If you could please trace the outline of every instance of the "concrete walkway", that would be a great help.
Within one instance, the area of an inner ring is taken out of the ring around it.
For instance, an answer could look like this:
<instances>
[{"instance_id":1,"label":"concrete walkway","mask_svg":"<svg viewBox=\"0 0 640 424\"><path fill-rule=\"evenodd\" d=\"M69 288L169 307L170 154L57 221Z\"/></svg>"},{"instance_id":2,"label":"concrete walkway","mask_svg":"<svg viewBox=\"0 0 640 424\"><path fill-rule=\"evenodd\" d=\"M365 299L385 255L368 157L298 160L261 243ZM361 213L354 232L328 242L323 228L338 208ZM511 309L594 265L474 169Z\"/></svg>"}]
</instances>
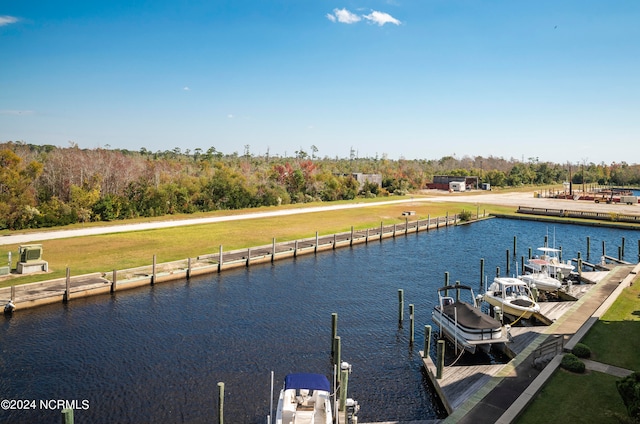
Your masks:
<instances>
[{"instance_id":1,"label":"concrete walkway","mask_svg":"<svg viewBox=\"0 0 640 424\"><path fill-rule=\"evenodd\" d=\"M581 359L585 364L587 370L595 371L612 375L621 378L623 378L633 373L634 371L606 364L599 362L586 359Z\"/></svg>"}]
</instances>

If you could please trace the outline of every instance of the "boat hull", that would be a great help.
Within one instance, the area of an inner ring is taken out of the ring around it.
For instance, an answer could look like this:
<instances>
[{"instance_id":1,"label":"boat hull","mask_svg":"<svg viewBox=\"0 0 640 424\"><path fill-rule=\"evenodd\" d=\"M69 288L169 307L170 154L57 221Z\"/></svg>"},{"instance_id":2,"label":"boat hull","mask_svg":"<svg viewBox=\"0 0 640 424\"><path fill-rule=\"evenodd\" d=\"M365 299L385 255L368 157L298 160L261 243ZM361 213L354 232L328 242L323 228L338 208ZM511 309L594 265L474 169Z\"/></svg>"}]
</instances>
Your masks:
<instances>
[{"instance_id":1,"label":"boat hull","mask_svg":"<svg viewBox=\"0 0 640 424\"><path fill-rule=\"evenodd\" d=\"M529 319L535 313L539 312L539 309L535 309L534 307L531 307L532 303L528 300L524 299L519 299L522 300L528 302L529 306L522 306L515 303L518 299L510 300L505 300L500 297L493 296L488 294L484 295L484 300L491 305L495 307L495 306L500 307L503 313L515 317L525 319Z\"/></svg>"},{"instance_id":2,"label":"boat hull","mask_svg":"<svg viewBox=\"0 0 640 424\"><path fill-rule=\"evenodd\" d=\"M521 280L528 284L531 289L533 283L537 289L550 292L554 292L558 290L562 287L562 283L558 280L551 277L545 274L528 274L520 277Z\"/></svg>"},{"instance_id":3,"label":"boat hull","mask_svg":"<svg viewBox=\"0 0 640 424\"><path fill-rule=\"evenodd\" d=\"M504 335L501 323L485 314L476 308L464 303L459 302L445 307L436 306L432 313L432 320L440 329L442 333L453 343L464 348L467 352L474 353L479 349L487 351L492 343L501 343L507 341Z\"/></svg>"}]
</instances>

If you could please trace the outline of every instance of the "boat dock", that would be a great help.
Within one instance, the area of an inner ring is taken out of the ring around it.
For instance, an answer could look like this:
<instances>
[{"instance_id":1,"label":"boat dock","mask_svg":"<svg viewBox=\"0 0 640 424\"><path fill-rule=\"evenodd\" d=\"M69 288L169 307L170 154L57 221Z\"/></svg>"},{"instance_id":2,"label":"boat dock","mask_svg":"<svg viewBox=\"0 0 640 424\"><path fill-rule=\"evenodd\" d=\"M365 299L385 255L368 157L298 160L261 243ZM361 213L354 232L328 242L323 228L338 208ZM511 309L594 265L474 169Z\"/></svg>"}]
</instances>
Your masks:
<instances>
[{"instance_id":1,"label":"boat dock","mask_svg":"<svg viewBox=\"0 0 640 424\"><path fill-rule=\"evenodd\" d=\"M616 298L619 291L630 284L640 270L640 264L634 265L619 265L607 272L584 273L584 278L593 284L573 284L570 294L579 300L556 302L540 302L541 313L553 321L551 325L516 326L511 328L512 341L506 345L507 355L512 358L509 363L465 366L450 366L443 369L442 378L436 379L437 369L430 356L423 357L423 363L433 385L449 415L443 422L468 423L486 422L511 423L536 395L544 383L553 373L559 364L558 356L571 349L586 333L591 326ZM553 359L542 369L536 366L542 349L551 344L558 343L558 351L550 353Z\"/></svg>"}]
</instances>

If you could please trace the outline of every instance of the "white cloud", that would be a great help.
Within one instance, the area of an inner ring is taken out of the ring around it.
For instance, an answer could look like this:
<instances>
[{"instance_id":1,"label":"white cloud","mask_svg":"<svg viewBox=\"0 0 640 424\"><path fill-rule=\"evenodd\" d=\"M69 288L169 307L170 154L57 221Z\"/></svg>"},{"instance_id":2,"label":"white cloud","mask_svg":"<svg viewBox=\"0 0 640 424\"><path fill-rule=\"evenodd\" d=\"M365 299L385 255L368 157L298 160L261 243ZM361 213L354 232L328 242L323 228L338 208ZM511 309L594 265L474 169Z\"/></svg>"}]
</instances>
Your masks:
<instances>
[{"instance_id":1,"label":"white cloud","mask_svg":"<svg viewBox=\"0 0 640 424\"><path fill-rule=\"evenodd\" d=\"M232 119L236 117L232 114L228 114L227 117L230 119Z\"/></svg>"},{"instance_id":2,"label":"white cloud","mask_svg":"<svg viewBox=\"0 0 640 424\"><path fill-rule=\"evenodd\" d=\"M376 11L372 11L369 15L363 15L364 18L368 20L381 26L387 23L391 23L396 25L400 25L401 23L400 21L388 14L383 12Z\"/></svg>"},{"instance_id":3,"label":"white cloud","mask_svg":"<svg viewBox=\"0 0 640 424\"><path fill-rule=\"evenodd\" d=\"M333 12L325 15L332 22L338 22L348 24L356 23L362 20L363 18L382 27L384 24L391 23L397 25L401 25L400 21L387 13L378 11L371 11L371 13L367 15L357 15L344 8L340 9L335 8Z\"/></svg>"},{"instance_id":4,"label":"white cloud","mask_svg":"<svg viewBox=\"0 0 640 424\"><path fill-rule=\"evenodd\" d=\"M190 88L188 86L184 86L186 87L183 87L183 91L190 91Z\"/></svg>"},{"instance_id":5,"label":"white cloud","mask_svg":"<svg viewBox=\"0 0 640 424\"><path fill-rule=\"evenodd\" d=\"M11 16L6 15L2 15L1 17L0 15L0 26L3 26L11 24L18 22L18 18Z\"/></svg>"},{"instance_id":6,"label":"white cloud","mask_svg":"<svg viewBox=\"0 0 640 424\"><path fill-rule=\"evenodd\" d=\"M327 18L333 22L336 22L336 20L341 23L350 24L358 22L361 20L361 17L351 12L346 9L337 9L337 8L333 10L333 14L326 14Z\"/></svg>"}]
</instances>

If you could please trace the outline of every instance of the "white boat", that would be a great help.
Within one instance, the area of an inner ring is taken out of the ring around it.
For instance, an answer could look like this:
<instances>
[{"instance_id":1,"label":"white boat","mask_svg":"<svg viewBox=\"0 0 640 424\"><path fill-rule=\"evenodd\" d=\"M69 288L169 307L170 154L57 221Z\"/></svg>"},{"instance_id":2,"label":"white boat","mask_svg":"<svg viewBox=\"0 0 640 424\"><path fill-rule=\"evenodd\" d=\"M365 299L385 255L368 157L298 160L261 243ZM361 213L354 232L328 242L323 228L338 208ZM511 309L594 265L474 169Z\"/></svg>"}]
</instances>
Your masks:
<instances>
[{"instance_id":1,"label":"white boat","mask_svg":"<svg viewBox=\"0 0 640 424\"><path fill-rule=\"evenodd\" d=\"M549 247L541 247L536 249L542 253L539 256L528 260L527 264L525 264L525 271L530 273L539 272L546 272L550 277L562 280L568 277L575 268L570 262L564 263L560 260L559 255L562 250Z\"/></svg>"},{"instance_id":2,"label":"white boat","mask_svg":"<svg viewBox=\"0 0 640 424\"><path fill-rule=\"evenodd\" d=\"M550 276L546 270L545 265L541 264L543 271L535 271L529 274L519 276L520 279L529 285L529 287L533 289L534 285L539 290L550 292L555 292L562 287L562 282L559 280ZM532 259L531 261L542 261L544 260L538 259Z\"/></svg>"},{"instance_id":3,"label":"white boat","mask_svg":"<svg viewBox=\"0 0 640 424\"><path fill-rule=\"evenodd\" d=\"M333 421L331 403L331 387L327 377L321 374L303 373L296 373L285 376L284 385L280 393L278 403L276 414L276 424L332 424Z\"/></svg>"},{"instance_id":4,"label":"white boat","mask_svg":"<svg viewBox=\"0 0 640 424\"><path fill-rule=\"evenodd\" d=\"M437 290L439 301L432 313L432 320L440 329L442 334L456 345L473 354L478 349L488 351L492 343L507 343L508 339L503 331L502 323L481 311L471 287L457 284L453 286L444 286ZM469 302L460 299L464 291L464 299L471 297ZM448 294L455 293L455 299Z\"/></svg>"},{"instance_id":5,"label":"white boat","mask_svg":"<svg viewBox=\"0 0 640 424\"><path fill-rule=\"evenodd\" d=\"M528 319L535 313L540 313L540 307L533 297L529 287L526 283L517 278L507 277L496 277L485 293L483 299L491 305L500 307L503 313L517 318Z\"/></svg>"}]
</instances>

